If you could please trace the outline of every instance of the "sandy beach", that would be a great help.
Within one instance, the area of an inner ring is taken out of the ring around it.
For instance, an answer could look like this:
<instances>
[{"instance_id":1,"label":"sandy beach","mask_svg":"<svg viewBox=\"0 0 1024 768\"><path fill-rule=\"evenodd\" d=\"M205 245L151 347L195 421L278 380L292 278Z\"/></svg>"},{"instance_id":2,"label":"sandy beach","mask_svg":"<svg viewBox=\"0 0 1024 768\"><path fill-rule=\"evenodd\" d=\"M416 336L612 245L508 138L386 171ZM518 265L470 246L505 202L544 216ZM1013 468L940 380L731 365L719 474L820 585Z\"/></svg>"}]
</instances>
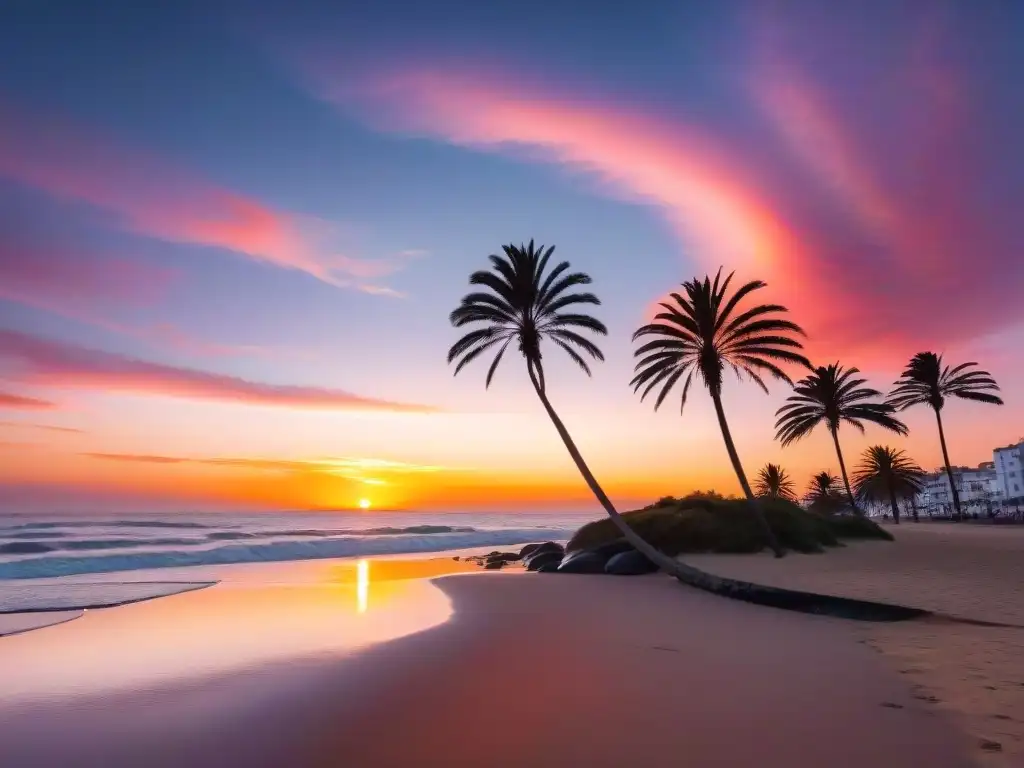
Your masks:
<instances>
[{"instance_id":1,"label":"sandy beach","mask_svg":"<svg viewBox=\"0 0 1024 768\"><path fill-rule=\"evenodd\" d=\"M0 639L0 664L6 681L0 701L0 764L22 766L440 766L738 766L966 766L971 744L876 653L858 640L858 629L849 622L794 614L718 599L661 576L626 578L481 572L438 576L462 563L394 560L369 563L362 574L352 561L222 568L215 587L118 608L89 611L80 620Z\"/></svg>"},{"instance_id":2,"label":"sandy beach","mask_svg":"<svg viewBox=\"0 0 1024 768\"><path fill-rule=\"evenodd\" d=\"M891 668L913 687L915 697L933 711L949 716L969 737L974 761L989 766L1024 766L1024 600L1021 596L1024 582L1024 528L1003 526L908 523L890 527L897 541L856 543L820 556L790 556L779 561L767 556L690 556L687 562L714 573L772 585L909 605L967 619L1021 625L1020 629L937 621L853 625L860 639L881 654Z\"/></svg>"}]
</instances>

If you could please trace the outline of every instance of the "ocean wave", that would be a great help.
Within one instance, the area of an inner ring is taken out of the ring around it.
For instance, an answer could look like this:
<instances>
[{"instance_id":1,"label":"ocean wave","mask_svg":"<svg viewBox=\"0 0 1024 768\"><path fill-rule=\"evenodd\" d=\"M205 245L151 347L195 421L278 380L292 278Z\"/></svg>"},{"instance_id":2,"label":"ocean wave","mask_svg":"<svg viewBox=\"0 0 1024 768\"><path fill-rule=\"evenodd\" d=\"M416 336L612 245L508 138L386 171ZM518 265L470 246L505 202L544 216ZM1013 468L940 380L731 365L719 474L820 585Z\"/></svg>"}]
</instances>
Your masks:
<instances>
[{"instance_id":1,"label":"ocean wave","mask_svg":"<svg viewBox=\"0 0 1024 768\"><path fill-rule=\"evenodd\" d=\"M88 582L76 583L7 585L0 594L0 615L108 608L196 590L215 585L216 581L161 582L153 581L130 581L126 582Z\"/></svg>"},{"instance_id":2,"label":"ocean wave","mask_svg":"<svg viewBox=\"0 0 1024 768\"><path fill-rule=\"evenodd\" d=\"M220 527L191 521L183 521L179 522L159 520L94 520L52 521L36 521L0 527L0 532L11 531L60 529L65 528L111 527L189 529L206 529Z\"/></svg>"},{"instance_id":3,"label":"ocean wave","mask_svg":"<svg viewBox=\"0 0 1024 768\"><path fill-rule=\"evenodd\" d=\"M379 531L391 530L387 533L349 532L348 536L309 541L271 541L248 544L229 544L208 549L166 550L84 556L67 556L51 555L0 563L0 579L17 580L155 568L196 566L416 553L519 544L546 539L567 539L573 532L569 529L542 529L534 528L482 531L473 529L463 530L447 526L412 526L404 529L366 529Z\"/></svg>"},{"instance_id":4,"label":"ocean wave","mask_svg":"<svg viewBox=\"0 0 1024 768\"><path fill-rule=\"evenodd\" d=\"M17 555L24 554L38 554L53 551L56 547L36 541L16 541L4 544L0 544L0 554L13 554Z\"/></svg>"}]
</instances>

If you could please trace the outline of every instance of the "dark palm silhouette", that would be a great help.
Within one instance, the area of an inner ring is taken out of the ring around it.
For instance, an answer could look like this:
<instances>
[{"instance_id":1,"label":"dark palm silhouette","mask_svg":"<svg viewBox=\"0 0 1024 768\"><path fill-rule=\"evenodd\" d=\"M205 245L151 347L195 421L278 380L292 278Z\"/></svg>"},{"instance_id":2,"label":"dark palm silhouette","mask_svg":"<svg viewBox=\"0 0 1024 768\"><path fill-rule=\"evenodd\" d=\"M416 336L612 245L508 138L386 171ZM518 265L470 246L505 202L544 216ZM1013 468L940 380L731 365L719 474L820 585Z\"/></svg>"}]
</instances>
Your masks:
<instances>
[{"instance_id":1,"label":"dark palm silhouette","mask_svg":"<svg viewBox=\"0 0 1024 768\"><path fill-rule=\"evenodd\" d=\"M850 504L855 511L860 512L855 502L838 436L840 426L844 421L864 433L864 422L870 422L901 435L908 434L906 424L894 417L895 407L881 401L882 392L863 386L867 380L857 377L858 368L845 369L838 363L817 368L794 386L794 392L777 412L776 437L784 447L799 440L809 434L820 424L824 422L833 440L846 493Z\"/></svg>"},{"instance_id":2,"label":"dark palm silhouette","mask_svg":"<svg viewBox=\"0 0 1024 768\"><path fill-rule=\"evenodd\" d=\"M593 293L573 290L592 282L588 274L570 271L570 264L564 261L547 270L554 248L535 247L532 239L527 246L503 246L503 255L490 255L491 270L473 272L468 282L483 289L467 294L449 317L453 327L475 326L452 346L448 354L448 363L456 362L455 375L488 350L497 350L486 374L485 386L489 386L506 350L512 343L525 360L527 372L537 395L586 483L624 536L632 545L664 570L679 576L679 564L647 543L623 521L587 465L567 430L548 399L541 347L543 340L564 351L586 374L590 375L589 360L604 360L601 350L580 332L607 335L607 329L599 320L579 311L580 306L601 304Z\"/></svg>"},{"instance_id":3,"label":"dark palm silhouette","mask_svg":"<svg viewBox=\"0 0 1024 768\"><path fill-rule=\"evenodd\" d=\"M978 363L972 362L964 363L952 368L943 365L942 356L931 352L923 352L915 355L894 385L887 399L888 403L901 411L918 404L928 404L935 412L944 464L951 492L956 518L962 518L962 511L945 439L941 411L947 398L954 397L999 405L1003 404L1003 400L992 392L999 392L998 384L987 371L976 369Z\"/></svg>"},{"instance_id":4,"label":"dark palm silhouette","mask_svg":"<svg viewBox=\"0 0 1024 768\"><path fill-rule=\"evenodd\" d=\"M833 513L842 506L842 499L839 489L840 478L827 471L821 471L812 477L805 500L812 511L827 513Z\"/></svg>"},{"instance_id":5,"label":"dark palm silhouette","mask_svg":"<svg viewBox=\"0 0 1024 768\"><path fill-rule=\"evenodd\" d=\"M782 499L795 502L796 498L794 485L785 470L776 464L768 463L759 471L756 481L754 490L758 497L777 499Z\"/></svg>"},{"instance_id":6,"label":"dark palm silhouette","mask_svg":"<svg viewBox=\"0 0 1024 768\"><path fill-rule=\"evenodd\" d=\"M740 378L744 374L766 391L765 374L792 383L778 363L795 363L809 367L809 363L799 351L803 344L795 337L804 333L799 326L781 316L787 308L776 304L759 304L740 310L739 306L747 296L766 286L762 281L747 282L730 295L728 290L734 274L722 279L721 269L714 278L694 279L682 284L683 293L670 293L672 302L660 302L661 309L652 322L641 327L633 335L634 341L652 337L634 351L637 362L631 383L642 399L658 388L654 408L659 408L675 385L682 380L680 408L684 407L694 375L699 376L711 396L729 457L746 498L754 502L754 496L734 444L721 400L723 372L728 365ZM758 505L753 502L752 507L776 556L782 552Z\"/></svg>"},{"instance_id":7,"label":"dark palm silhouette","mask_svg":"<svg viewBox=\"0 0 1024 768\"><path fill-rule=\"evenodd\" d=\"M882 503L889 502L896 525L900 523L899 499L913 497L922 490L924 471L902 452L886 446L877 445L865 450L861 462L854 475L854 484L858 497L866 501Z\"/></svg>"}]
</instances>

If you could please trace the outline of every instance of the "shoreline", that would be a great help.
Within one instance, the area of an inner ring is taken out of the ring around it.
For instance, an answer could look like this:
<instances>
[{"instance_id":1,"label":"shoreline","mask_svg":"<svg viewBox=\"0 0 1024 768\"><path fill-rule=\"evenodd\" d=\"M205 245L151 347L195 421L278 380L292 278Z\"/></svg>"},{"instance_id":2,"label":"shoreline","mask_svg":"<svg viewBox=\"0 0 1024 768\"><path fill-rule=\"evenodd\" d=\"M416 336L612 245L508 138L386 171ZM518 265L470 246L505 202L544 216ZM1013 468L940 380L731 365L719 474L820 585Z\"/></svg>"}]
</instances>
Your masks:
<instances>
[{"instance_id":1,"label":"shoreline","mask_svg":"<svg viewBox=\"0 0 1024 768\"><path fill-rule=\"evenodd\" d=\"M421 560L406 579L401 561L394 561L395 581L370 582L367 607L360 613L357 585L338 580L352 565L339 562L311 582L308 568L289 583L281 572L267 585L246 574L204 590L87 614L85 620L0 641L0 661L12 662L12 644L22 648L19 670L49 658L50 687L22 688L20 697L0 697L0 762L45 768L73 763L77 766L329 766L341 759L358 766L524 765L677 766L682 755L697 765L824 765L845 768L883 764L961 767L966 744L945 721L927 710L869 648L857 642L848 622L783 612L716 598L657 575L628 578L481 572L425 577ZM344 645L359 628L378 635L362 645ZM108 677L137 675L119 688ZM55 658L58 647L77 658Z\"/></svg>"}]
</instances>

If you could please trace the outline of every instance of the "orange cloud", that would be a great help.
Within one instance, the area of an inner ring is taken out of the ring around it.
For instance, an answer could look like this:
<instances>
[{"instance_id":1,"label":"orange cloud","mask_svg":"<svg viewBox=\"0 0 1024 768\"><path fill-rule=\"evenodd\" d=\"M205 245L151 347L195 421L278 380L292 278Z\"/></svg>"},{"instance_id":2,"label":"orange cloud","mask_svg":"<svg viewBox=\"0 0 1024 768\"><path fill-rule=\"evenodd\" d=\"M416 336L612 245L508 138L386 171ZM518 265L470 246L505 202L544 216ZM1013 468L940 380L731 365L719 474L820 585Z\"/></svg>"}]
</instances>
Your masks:
<instances>
[{"instance_id":1,"label":"orange cloud","mask_svg":"<svg viewBox=\"0 0 1024 768\"><path fill-rule=\"evenodd\" d=\"M8 369L22 381L45 386L118 391L196 399L224 401L282 407L409 412L428 412L435 410L428 406L388 401L327 388L269 384L249 381L236 377L154 363L12 331L0 330L0 364L6 361Z\"/></svg>"},{"instance_id":2,"label":"orange cloud","mask_svg":"<svg viewBox=\"0 0 1024 768\"><path fill-rule=\"evenodd\" d=\"M26 113L0 104L0 176L40 190L54 197L84 203L113 214L124 229L168 241L226 249L275 266L302 271L338 287L362 288L367 274L376 277L393 272L401 264L396 261L380 262L336 254L331 242L335 233L328 222L285 211L187 173L178 166L138 151L117 146L83 128L46 115Z\"/></svg>"},{"instance_id":3,"label":"orange cloud","mask_svg":"<svg viewBox=\"0 0 1024 768\"><path fill-rule=\"evenodd\" d=\"M0 408L30 410L46 410L55 408L56 404L52 402L35 398L8 393L0 391Z\"/></svg>"}]
</instances>

